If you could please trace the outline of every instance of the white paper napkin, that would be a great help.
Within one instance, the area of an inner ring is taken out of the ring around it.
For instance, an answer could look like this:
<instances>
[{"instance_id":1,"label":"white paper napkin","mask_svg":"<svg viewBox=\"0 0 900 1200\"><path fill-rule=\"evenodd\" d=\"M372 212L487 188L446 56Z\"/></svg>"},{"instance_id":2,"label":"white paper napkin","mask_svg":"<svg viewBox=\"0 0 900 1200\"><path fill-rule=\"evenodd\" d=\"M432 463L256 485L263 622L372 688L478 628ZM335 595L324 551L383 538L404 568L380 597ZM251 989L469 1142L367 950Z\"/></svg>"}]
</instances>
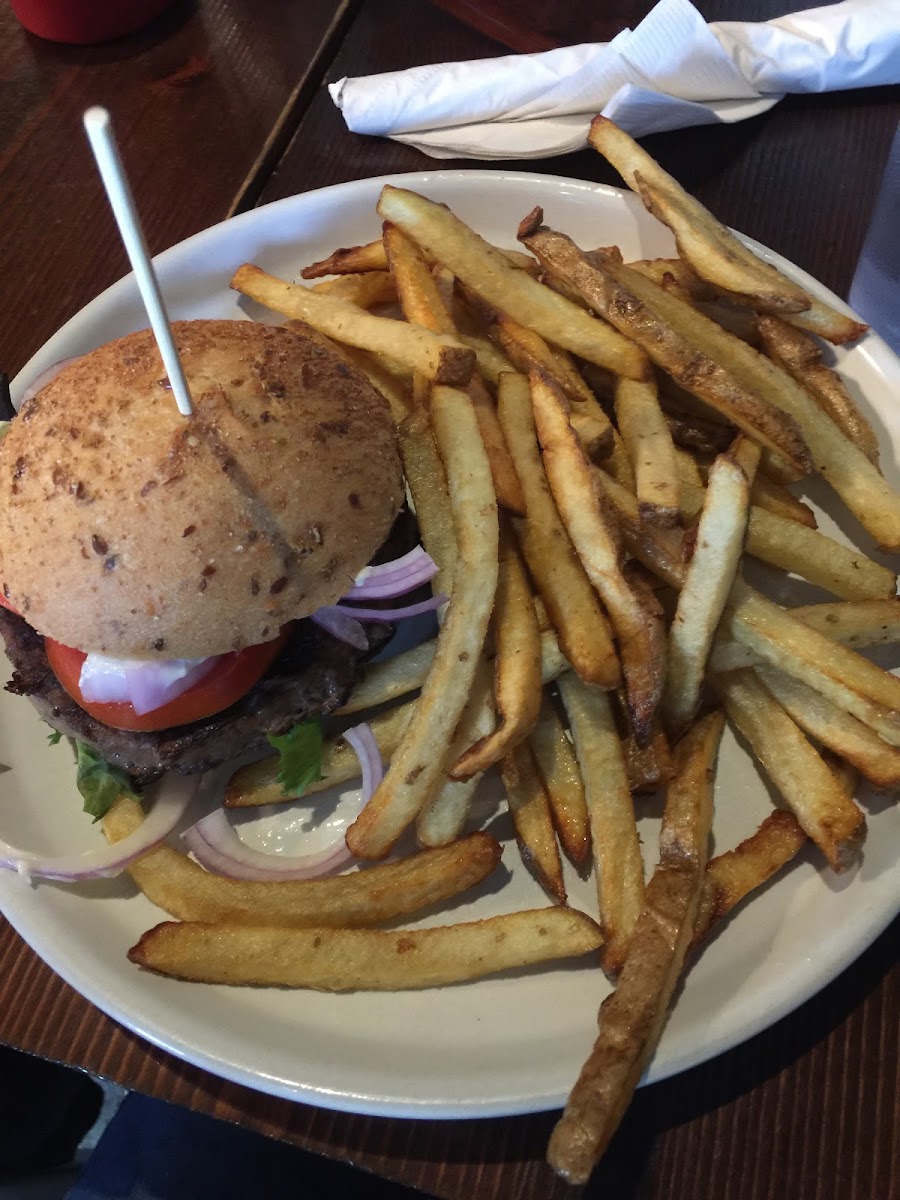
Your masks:
<instances>
[{"instance_id":1,"label":"white paper napkin","mask_svg":"<svg viewBox=\"0 0 900 1200\"><path fill-rule=\"evenodd\" d=\"M661 0L635 30L624 30L608 43L584 44L532 55L513 55L486 60L431 65L366 77L342 79L328 87L350 130L359 133L386 136L415 147L435 158L528 159L564 153L584 147L590 118L600 111L636 137L691 125L735 122L767 111L787 93L806 93L900 83L900 0L850 0L761 23L725 22L707 24L689 0Z\"/></svg>"}]
</instances>

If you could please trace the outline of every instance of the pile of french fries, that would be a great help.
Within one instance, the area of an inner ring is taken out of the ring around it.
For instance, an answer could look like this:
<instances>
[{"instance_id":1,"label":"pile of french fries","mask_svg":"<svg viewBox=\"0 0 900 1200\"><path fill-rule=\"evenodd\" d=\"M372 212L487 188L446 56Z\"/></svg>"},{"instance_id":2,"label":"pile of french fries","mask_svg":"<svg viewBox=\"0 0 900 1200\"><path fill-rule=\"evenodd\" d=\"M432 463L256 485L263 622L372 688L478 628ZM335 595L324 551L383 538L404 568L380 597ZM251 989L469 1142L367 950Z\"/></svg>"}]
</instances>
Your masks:
<instances>
[{"instance_id":1,"label":"pile of french fries","mask_svg":"<svg viewBox=\"0 0 900 1200\"><path fill-rule=\"evenodd\" d=\"M818 531L814 514L786 486L816 471L883 549L900 550L900 499L880 474L875 433L823 353L822 340L840 344L862 336L866 328L808 293L725 229L614 124L597 117L590 139L675 237L678 258L625 263L616 247L580 248L535 211L522 217L518 251L493 247L441 205L394 185L381 193L382 239L335 253L301 272L312 284L284 282L249 264L235 272L233 289L336 343L390 403L422 542L440 569L434 587L450 596L435 639L368 669L337 717L349 722L366 713L389 769L346 837L358 860L384 860L414 831L420 851L335 878L303 883L247 883L215 877L172 848L158 848L131 869L143 892L176 919L152 930L130 951L133 962L186 979L332 989L426 987L598 950L600 964L617 986L601 1007L599 1035L550 1142L549 1161L570 1182L585 1182L615 1131L660 1036L678 979L715 924L811 842L832 871L845 871L860 858L867 821L854 796L859 775L884 792L900 786L900 680L859 654L860 648L898 640L900 613L892 570ZM548 908L430 929L375 929L471 888L495 869L501 850L489 834L464 832L477 782L491 766L500 771L521 856L554 903ZM747 840L707 861L717 749L727 719L751 749L783 801ZM834 602L787 608L766 598L742 577L749 556L831 592ZM238 769L227 787L226 806L235 809L283 802L272 759ZM635 817L635 794L666 789L657 866L646 880ZM568 908L562 858L595 874L598 906L591 915ZM322 779L309 793L354 779L356 761L338 732L326 741ZM140 808L122 799L105 820L107 836L116 841L141 821Z\"/></svg>"}]
</instances>

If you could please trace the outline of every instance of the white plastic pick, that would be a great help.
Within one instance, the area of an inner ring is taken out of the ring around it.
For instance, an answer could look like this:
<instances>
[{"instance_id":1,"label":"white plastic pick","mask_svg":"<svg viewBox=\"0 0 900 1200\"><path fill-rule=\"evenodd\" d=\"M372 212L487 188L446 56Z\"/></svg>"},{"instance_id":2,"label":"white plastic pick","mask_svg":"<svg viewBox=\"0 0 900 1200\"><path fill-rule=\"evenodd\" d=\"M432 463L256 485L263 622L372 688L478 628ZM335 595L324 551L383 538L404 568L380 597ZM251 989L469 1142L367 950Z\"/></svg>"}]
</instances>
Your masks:
<instances>
[{"instance_id":1,"label":"white plastic pick","mask_svg":"<svg viewBox=\"0 0 900 1200\"><path fill-rule=\"evenodd\" d=\"M179 411L186 416L193 412L192 402L159 287L136 211L132 194L121 162L108 111L96 105L86 111L83 118L84 126L140 291Z\"/></svg>"}]
</instances>

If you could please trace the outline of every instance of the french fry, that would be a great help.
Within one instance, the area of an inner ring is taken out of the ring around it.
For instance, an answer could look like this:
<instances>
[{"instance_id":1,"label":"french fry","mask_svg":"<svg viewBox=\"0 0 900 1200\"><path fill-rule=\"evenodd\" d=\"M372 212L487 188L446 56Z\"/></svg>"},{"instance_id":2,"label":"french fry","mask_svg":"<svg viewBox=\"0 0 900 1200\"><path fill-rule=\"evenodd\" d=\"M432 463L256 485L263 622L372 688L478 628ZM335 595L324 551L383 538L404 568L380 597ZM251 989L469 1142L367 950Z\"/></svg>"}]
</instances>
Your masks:
<instances>
[{"instance_id":1,"label":"french fry","mask_svg":"<svg viewBox=\"0 0 900 1200\"><path fill-rule=\"evenodd\" d=\"M866 831L865 815L852 799L847 797L829 768L792 719L752 671L739 671L716 677L715 685L725 704L729 717L749 743L755 755L807 834L817 845L834 871L844 871L858 861Z\"/></svg>"},{"instance_id":2,"label":"french fry","mask_svg":"<svg viewBox=\"0 0 900 1200\"><path fill-rule=\"evenodd\" d=\"M787 611L795 618L801 620L823 635L857 649L865 647L889 644L900 640L900 601L893 599L800 606ZM758 665L763 660L751 650L725 636L719 636L710 659L710 671L720 672Z\"/></svg>"},{"instance_id":3,"label":"french fry","mask_svg":"<svg viewBox=\"0 0 900 1200\"><path fill-rule=\"evenodd\" d=\"M511 320L506 314L498 313L493 328L494 335L517 370L526 375L533 369L540 369L557 383L569 402L572 420L587 451L592 457L605 458L612 449L613 431L609 419L567 353L549 346L539 335Z\"/></svg>"},{"instance_id":4,"label":"french fry","mask_svg":"<svg viewBox=\"0 0 900 1200\"><path fill-rule=\"evenodd\" d=\"M618 482L632 494L636 492L637 485L633 467L622 437L618 430L613 429L613 448L603 466Z\"/></svg>"},{"instance_id":5,"label":"french fry","mask_svg":"<svg viewBox=\"0 0 900 1200\"><path fill-rule=\"evenodd\" d=\"M512 533L501 524L499 574L492 624L495 653L494 662L496 703L500 721L495 731L475 742L451 766L449 773L452 778L464 779L483 771L500 760L527 737L537 720L540 709L541 687L541 641L530 587Z\"/></svg>"},{"instance_id":6,"label":"french fry","mask_svg":"<svg viewBox=\"0 0 900 1200\"><path fill-rule=\"evenodd\" d=\"M729 416L758 442L778 452L792 469L805 469L810 462L874 538L887 550L900 549L900 499L863 452L819 406L806 389L779 366L678 299L636 273L627 276L628 268L598 259L595 266L578 262L578 250L569 242L565 258L606 316L622 325L626 319L611 307L612 286L602 284L605 278L614 286L621 303L641 305L640 312L658 317L667 330L695 348L687 372L696 371L699 355L725 372L744 397L764 403L764 415L757 405L756 424L747 418L754 415L749 408L734 407L737 393L732 391ZM557 269L562 257L558 234L526 236L524 240L545 261L549 242L554 248L552 269ZM690 390L717 408L713 374L690 378ZM667 370L663 352L666 343L643 336L650 356ZM783 437L779 446L772 421L787 422L786 428L801 435L799 443ZM683 369L681 382L687 382Z\"/></svg>"},{"instance_id":7,"label":"french fry","mask_svg":"<svg viewBox=\"0 0 900 1200\"><path fill-rule=\"evenodd\" d=\"M870 728L810 688L773 667L760 665L755 669L759 679L801 729L831 751L854 766L876 789L888 791L900 788L900 750L887 744Z\"/></svg>"},{"instance_id":8,"label":"french fry","mask_svg":"<svg viewBox=\"0 0 900 1200\"><path fill-rule=\"evenodd\" d=\"M539 453L528 381L521 375L510 373L502 376L498 399L498 412L525 496L527 519L512 523L530 574L541 596L558 637L561 652L583 678L604 687L616 687L620 678L620 669L610 630L597 596L570 540L556 507Z\"/></svg>"},{"instance_id":9,"label":"french fry","mask_svg":"<svg viewBox=\"0 0 900 1200\"><path fill-rule=\"evenodd\" d=\"M601 923L604 935L603 966L614 975L622 966L631 935L644 901L644 872L631 795L621 746L608 694L583 682L572 672L560 677L557 684L569 721L588 805Z\"/></svg>"},{"instance_id":10,"label":"french fry","mask_svg":"<svg viewBox=\"0 0 900 1200\"><path fill-rule=\"evenodd\" d=\"M795 574L845 600L875 600L888 599L896 593L896 574L889 568L871 559L861 551L838 542L817 530L754 505L751 509L748 527L747 552L756 558Z\"/></svg>"},{"instance_id":11,"label":"french fry","mask_svg":"<svg viewBox=\"0 0 900 1200\"><path fill-rule=\"evenodd\" d=\"M349 694L343 705L335 711L334 716L346 716L384 704L391 703L422 687L433 660L436 642L428 640L392 657L368 664L362 677Z\"/></svg>"},{"instance_id":12,"label":"french fry","mask_svg":"<svg viewBox=\"0 0 900 1200\"><path fill-rule=\"evenodd\" d=\"M627 265L660 285L669 277L673 278L682 290L695 300L703 299L712 300L716 294L715 289L705 282L684 259L678 257L635 260L629 261Z\"/></svg>"},{"instance_id":13,"label":"french fry","mask_svg":"<svg viewBox=\"0 0 900 1200\"><path fill-rule=\"evenodd\" d=\"M475 353L478 369L483 379L495 389L499 386L500 375L514 370L513 365L501 349L484 335L466 330L459 333L459 339Z\"/></svg>"},{"instance_id":14,"label":"french fry","mask_svg":"<svg viewBox=\"0 0 900 1200\"><path fill-rule=\"evenodd\" d=\"M481 978L494 973L587 954L597 949L601 941L599 929L589 917L575 910L558 908L523 911L455 925L409 930L340 929L331 927L287 930L193 923L166 922L145 933L129 953L130 962L184 980L233 985L281 986L335 992L361 990L394 991L443 986Z\"/></svg>"},{"instance_id":15,"label":"french fry","mask_svg":"<svg viewBox=\"0 0 900 1200\"><path fill-rule=\"evenodd\" d=\"M529 377L537 432L543 451L544 466L559 513L589 577L604 602L616 633L625 680L632 726L640 744L646 742L661 693L664 673L662 637L625 579L619 565L617 548L592 479L590 468L566 414L565 400L552 383L536 372Z\"/></svg>"},{"instance_id":16,"label":"french fry","mask_svg":"<svg viewBox=\"0 0 900 1200\"><path fill-rule=\"evenodd\" d=\"M310 264L300 272L302 278L306 280L335 275L387 270L387 257L381 238L366 244L347 248L339 248L326 258Z\"/></svg>"},{"instance_id":17,"label":"french fry","mask_svg":"<svg viewBox=\"0 0 900 1200\"><path fill-rule=\"evenodd\" d=\"M522 859L555 902L564 905L567 898L558 846L551 816L549 796L529 744L525 743L513 748L500 764L500 771Z\"/></svg>"},{"instance_id":18,"label":"french fry","mask_svg":"<svg viewBox=\"0 0 900 1200\"><path fill-rule=\"evenodd\" d=\"M614 165L631 188L639 194L645 206L673 232L680 255L700 277L723 291L738 294L753 307L814 324L817 332L837 342L843 342L860 336L867 327L812 296L772 265L761 259L686 192L627 134L606 118L599 116L592 121L588 142Z\"/></svg>"},{"instance_id":19,"label":"french fry","mask_svg":"<svg viewBox=\"0 0 900 1200\"><path fill-rule=\"evenodd\" d=\"M279 764L276 755L243 766L232 775L225 789L224 808L236 809L291 802L296 797L285 794L278 778ZM313 795L339 784L360 778L359 758L341 735L324 739L322 750L321 778L308 785L304 791L303 796ZM414 702L408 703L372 717L368 722L383 757L389 759L398 746L411 718Z\"/></svg>"},{"instance_id":20,"label":"french fry","mask_svg":"<svg viewBox=\"0 0 900 1200\"><path fill-rule=\"evenodd\" d=\"M809 625L760 595L742 580L736 580L721 627L764 660L810 686L874 729L892 745L900 745L900 680L842 644L819 633Z\"/></svg>"},{"instance_id":21,"label":"french fry","mask_svg":"<svg viewBox=\"0 0 900 1200\"><path fill-rule=\"evenodd\" d=\"M651 739L646 746L639 746L633 734L629 734L622 742L629 787L632 792L653 792L669 782L673 771L672 758L668 740L658 724L654 728Z\"/></svg>"},{"instance_id":22,"label":"french fry","mask_svg":"<svg viewBox=\"0 0 900 1200\"><path fill-rule=\"evenodd\" d=\"M251 264L245 264L236 271L230 283L231 287L259 303L292 319L304 321L337 342L363 349L383 353L438 383L465 385L471 377L475 353L456 339L388 318L376 316L341 298L315 293L305 286L283 282Z\"/></svg>"},{"instance_id":23,"label":"french fry","mask_svg":"<svg viewBox=\"0 0 900 1200\"><path fill-rule=\"evenodd\" d=\"M676 296L670 294L643 276L606 258L588 257L565 235L540 226L542 215L538 208L521 223L519 237L546 268L572 284L599 313L643 347L654 362L710 406L718 410L763 445L783 456L797 479L808 472L812 460L795 418L780 407L765 380L750 379L749 374L737 375L735 346L772 367L763 357Z\"/></svg>"},{"instance_id":24,"label":"french fry","mask_svg":"<svg viewBox=\"0 0 900 1200\"><path fill-rule=\"evenodd\" d=\"M679 520L679 478L675 461L675 449L664 415L660 409L655 382L620 379L616 387L615 404L617 424L634 470L639 507L643 518L664 525L676 525Z\"/></svg>"},{"instance_id":25,"label":"french fry","mask_svg":"<svg viewBox=\"0 0 900 1200\"><path fill-rule=\"evenodd\" d=\"M751 505L747 530L746 552L753 557L793 573L846 600L886 599L894 595L896 588L896 575L888 568L868 557L861 551L838 542L817 530L790 518L778 515L756 505ZM701 510L704 492L683 479L681 489L682 517L689 521Z\"/></svg>"},{"instance_id":26,"label":"french fry","mask_svg":"<svg viewBox=\"0 0 900 1200\"><path fill-rule=\"evenodd\" d=\"M383 238L389 263L406 320L433 332L455 338L459 337L451 315L447 309L431 271L418 247L396 227L386 223ZM494 403L477 373L469 381L466 389L473 405L481 437L489 458L497 499L504 507L521 515L525 511L522 491L499 424Z\"/></svg>"},{"instance_id":27,"label":"french fry","mask_svg":"<svg viewBox=\"0 0 900 1200\"><path fill-rule=\"evenodd\" d=\"M546 788L553 822L563 849L572 862L579 867L586 865L590 858L591 847L590 824L584 786L573 747L551 700L545 693L537 723L529 736L528 741Z\"/></svg>"},{"instance_id":28,"label":"french fry","mask_svg":"<svg viewBox=\"0 0 900 1200\"><path fill-rule=\"evenodd\" d=\"M700 509L696 507L696 499L699 499L699 494L706 485L706 481L701 474L696 458L689 451L675 446L674 459L680 482L679 496L681 500L681 488L688 488L689 500L686 506L682 500L682 511L687 513L690 520Z\"/></svg>"},{"instance_id":29,"label":"french fry","mask_svg":"<svg viewBox=\"0 0 900 1200\"><path fill-rule=\"evenodd\" d=\"M461 281L494 306L547 340L600 365L632 378L643 378L646 371L646 360L640 350L610 327L536 281L526 272L512 265L508 259L467 227L446 208L412 192L386 185L379 200L378 211L383 218L399 226L430 256L446 265Z\"/></svg>"},{"instance_id":30,"label":"french fry","mask_svg":"<svg viewBox=\"0 0 900 1200\"><path fill-rule=\"evenodd\" d=\"M814 339L806 333L772 316L762 316L757 319L757 325L766 353L806 388L820 406L851 441L858 446L874 465L878 466L879 452L877 436L837 373L826 365L822 352Z\"/></svg>"},{"instance_id":31,"label":"french fry","mask_svg":"<svg viewBox=\"0 0 900 1200\"><path fill-rule=\"evenodd\" d=\"M498 534L497 511L489 463L480 438L473 408L465 393L436 386L432 394L431 414L435 438L446 469L458 555L449 609L439 637L434 662L405 735L382 782L347 833L347 845L360 858L384 857L435 792L455 726L463 710L485 639L496 588L498 569Z\"/></svg>"},{"instance_id":32,"label":"french fry","mask_svg":"<svg viewBox=\"0 0 900 1200\"><path fill-rule=\"evenodd\" d=\"M756 832L733 849L722 853L710 860L705 874L691 948L696 950L717 923L723 920L753 891L764 885L775 873L792 860L807 842L808 838L793 813L779 808L765 818Z\"/></svg>"},{"instance_id":33,"label":"french fry","mask_svg":"<svg viewBox=\"0 0 900 1200\"><path fill-rule=\"evenodd\" d=\"M481 778L481 773L476 773L463 780L457 780L447 774L441 787L427 802L416 818L416 836L418 842L422 847L447 845L459 836L470 810L472 800ZM482 657L476 670L471 692L449 748L446 759L448 767L458 759L461 753L474 743L490 735L496 725L491 682L491 675L486 659Z\"/></svg>"},{"instance_id":34,"label":"french fry","mask_svg":"<svg viewBox=\"0 0 900 1200\"><path fill-rule=\"evenodd\" d=\"M366 244L337 250L327 257L305 267L300 274L303 279L314 279L332 275L339 276L351 273L361 273L386 270L388 263L386 250L382 238ZM513 249L505 249L500 251L515 265L536 275L538 271L538 264L528 255Z\"/></svg>"},{"instance_id":35,"label":"french fry","mask_svg":"<svg viewBox=\"0 0 900 1200\"><path fill-rule=\"evenodd\" d=\"M371 271L363 273L340 275L312 286L310 290L317 294L341 298L367 309L379 304L397 302L397 291L392 276L386 271Z\"/></svg>"},{"instance_id":36,"label":"french fry","mask_svg":"<svg viewBox=\"0 0 900 1200\"><path fill-rule=\"evenodd\" d=\"M493 837L477 832L445 848L424 851L404 859L348 874L315 880L265 882L236 880L207 872L186 855L163 844L129 866L129 874L149 900L179 920L290 928L314 926L351 927L374 925L416 912L459 894L484 880L500 862L501 848ZM109 842L117 842L139 827L144 818L139 803L122 795L103 819L103 832Z\"/></svg>"},{"instance_id":37,"label":"french fry","mask_svg":"<svg viewBox=\"0 0 900 1200\"><path fill-rule=\"evenodd\" d=\"M785 486L770 479L758 473L751 484L751 504L783 518L789 519L812 529L817 529L817 521L813 510L805 503L793 495Z\"/></svg>"},{"instance_id":38,"label":"french fry","mask_svg":"<svg viewBox=\"0 0 900 1200\"><path fill-rule=\"evenodd\" d=\"M771 663L821 693L877 731L890 745L900 745L900 680L843 645L820 633L795 615L766 599L740 579L736 581L721 624L719 639L733 638L760 660ZM677 548L666 536L670 531L641 528L635 498L602 471L595 468L595 477L616 508L629 552L673 588L682 588L686 570Z\"/></svg>"},{"instance_id":39,"label":"french fry","mask_svg":"<svg viewBox=\"0 0 900 1200\"><path fill-rule=\"evenodd\" d=\"M792 520L812 529L817 527L816 517L812 509L793 495L785 486L757 473L751 482L751 504L781 517ZM676 449L676 460L682 487L688 491L687 499L682 495L682 513L689 516L698 511L699 489L705 487L710 462L697 460L693 455L681 449Z\"/></svg>"},{"instance_id":40,"label":"french fry","mask_svg":"<svg viewBox=\"0 0 900 1200\"><path fill-rule=\"evenodd\" d=\"M677 773L668 787L660 841L661 859L647 887L645 901L634 929L616 990L600 1006L598 1038L567 1101L564 1113L551 1135L547 1158L553 1169L571 1184L585 1184L618 1126L661 1035L693 931L705 869L712 810L712 774L722 727L721 714L712 714L688 734L676 751Z\"/></svg>"},{"instance_id":41,"label":"french fry","mask_svg":"<svg viewBox=\"0 0 900 1200\"><path fill-rule=\"evenodd\" d=\"M437 447L428 412L419 407L398 427L398 442L407 484L415 511L420 538L424 547L439 568L432 581L435 593L451 593L458 557L446 472Z\"/></svg>"},{"instance_id":42,"label":"french fry","mask_svg":"<svg viewBox=\"0 0 900 1200\"><path fill-rule=\"evenodd\" d=\"M723 455L713 463L697 530L694 554L689 565L669 632L666 679L661 706L661 716L669 729L679 732L686 728L697 712L707 661L715 634L738 569L743 548L749 509L749 484L746 474L732 458Z\"/></svg>"}]
</instances>

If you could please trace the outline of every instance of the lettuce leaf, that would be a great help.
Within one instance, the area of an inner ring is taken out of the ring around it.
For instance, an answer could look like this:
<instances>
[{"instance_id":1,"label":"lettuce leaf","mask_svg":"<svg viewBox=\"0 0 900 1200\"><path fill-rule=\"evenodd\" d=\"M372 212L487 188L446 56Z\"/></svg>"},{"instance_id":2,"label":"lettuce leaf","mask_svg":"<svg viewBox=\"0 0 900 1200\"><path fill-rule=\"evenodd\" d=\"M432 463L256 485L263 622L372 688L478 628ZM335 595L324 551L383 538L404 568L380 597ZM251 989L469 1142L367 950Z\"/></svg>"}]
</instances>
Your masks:
<instances>
[{"instance_id":1,"label":"lettuce leaf","mask_svg":"<svg viewBox=\"0 0 900 1200\"><path fill-rule=\"evenodd\" d=\"M104 816L121 793L135 799L139 799L127 774L119 768L113 766L107 762L92 748L80 741L76 741L77 771L76 784L84 800L83 811L92 816L95 822Z\"/></svg>"},{"instance_id":2,"label":"lettuce leaf","mask_svg":"<svg viewBox=\"0 0 900 1200\"><path fill-rule=\"evenodd\" d=\"M312 721L298 724L284 735L268 735L268 741L280 754L278 780L285 795L295 797L301 796L310 784L322 778L321 770L323 737L320 722Z\"/></svg>"}]
</instances>

